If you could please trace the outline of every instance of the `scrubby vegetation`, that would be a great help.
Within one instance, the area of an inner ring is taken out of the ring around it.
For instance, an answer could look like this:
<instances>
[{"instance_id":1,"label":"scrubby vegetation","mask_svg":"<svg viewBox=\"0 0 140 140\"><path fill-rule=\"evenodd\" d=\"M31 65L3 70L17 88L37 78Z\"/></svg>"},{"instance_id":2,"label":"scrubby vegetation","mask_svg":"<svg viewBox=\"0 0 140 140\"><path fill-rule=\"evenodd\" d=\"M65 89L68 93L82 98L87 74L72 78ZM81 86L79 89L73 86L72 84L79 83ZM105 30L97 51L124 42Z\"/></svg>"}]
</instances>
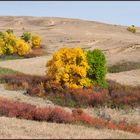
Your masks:
<instances>
[{"instance_id":1,"label":"scrubby vegetation","mask_svg":"<svg viewBox=\"0 0 140 140\"><path fill-rule=\"evenodd\" d=\"M29 32L24 32L21 37L17 37L14 33L13 30L9 29L8 30L3 33L4 32L0 32L0 57L2 58L8 55L13 56L19 55L20 56L24 56L28 55L28 56L32 53L34 48L41 48L41 37L38 35L34 35L33 33L33 35ZM32 40L32 44L31 46L31 42Z\"/></svg>"},{"instance_id":2,"label":"scrubby vegetation","mask_svg":"<svg viewBox=\"0 0 140 140\"><path fill-rule=\"evenodd\" d=\"M31 32L24 32L21 37L25 42L30 43L32 39L32 35Z\"/></svg>"},{"instance_id":3,"label":"scrubby vegetation","mask_svg":"<svg viewBox=\"0 0 140 140\"><path fill-rule=\"evenodd\" d=\"M108 102L112 103L110 105L112 106L108 106L113 108L116 107L121 107L121 108L125 105L132 106L130 107L135 107L140 105L140 87L134 87L126 85L122 85L113 81L108 81L108 92L111 98L112 99Z\"/></svg>"},{"instance_id":4,"label":"scrubby vegetation","mask_svg":"<svg viewBox=\"0 0 140 140\"><path fill-rule=\"evenodd\" d=\"M120 108L122 109L126 106L131 108L136 107L140 105L140 87L125 86L109 80L107 81L105 80L105 76L107 72L106 62L104 54L100 50L96 49L92 51L85 52L80 48L62 48L53 55L51 60L47 63L48 71L46 71L46 76L38 76L28 75L16 72L9 69L0 68L0 81L4 83L7 89L14 90L24 89L25 93L32 96L38 96L48 100L50 100L56 104L63 106L74 107L78 108L81 107L95 107L106 106L112 108ZM43 108L28 104L24 103L10 101L2 98L0 98L0 115L4 116L21 118L26 119L32 120L54 122L61 123L84 124L98 128L102 128L117 129L136 133L140 133L140 128L134 124L129 124L125 121L119 122L114 122L110 120L105 120L101 118L96 118L85 113L80 109L75 109L71 112L67 112L61 108L56 107L52 108ZM19 51L20 46L17 51Z\"/></svg>"},{"instance_id":5,"label":"scrubby vegetation","mask_svg":"<svg viewBox=\"0 0 140 140\"><path fill-rule=\"evenodd\" d=\"M87 57L88 63L90 67L90 69L88 71L88 77L94 82L92 83L96 83L100 85L101 86L105 86L103 87L107 86L106 79L105 81L105 76L107 72L106 61L105 56L102 52L102 51L98 49L94 49L93 51L88 51L87 53Z\"/></svg>"},{"instance_id":6,"label":"scrubby vegetation","mask_svg":"<svg viewBox=\"0 0 140 140\"><path fill-rule=\"evenodd\" d=\"M56 52L53 56L53 57L47 64L48 69L47 74L50 78L54 80L62 86L64 85L64 86L76 88L81 88L91 86L89 85L94 84L96 83L103 87L107 86L107 84L105 78L106 72L107 74L106 62L104 54L98 49L91 51L84 52L81 48L75 47L77 48L62 48Z\"/></svg>"},{"instance_id":7,"label":"scrubby vegetation","mask_svg":"<svg viewBox=\"0 0 140 140\"><path fill-rule=\"evenodd\" d=\"M109 67L108 68L108 72L112 73L116 73L120 72L133 70L138 69L140 69L140 62L123 62L121 63L120 63L113 65Z\"/></svg>"},{"instance_id":8,"label":"scrubby vegetation","mask_svg":"<svg viewBox=\"0 0 140 140\"><path fill-rule=\"evenodd\" d=\"M17 53L17 54L22 56L23 55L28 54L31 48L30 48L29 44L25 42L19 38L17 38L14 34L14 33L9 31L9 32L6 31L1 38L0 43L1 43L0 47L1 51L1 55L4 54L8 55L11 54Z\"/></svg>"},{"instance_id":9,"label":"scrubby vegetation","mask_svg":"<svg viewBox=\"0 0 140 140\"><path fill-rule=\"evenodd\" d=\"M134 107L139 105L140 101L140 87L123 86L113 81L106 81L105 78L106 71L107 71L105 63L105 58L100 50L96 50L85 52L79 48L73 48L69 49L67 48L63 48L57 51L51 60L47 63L48 69L46 76L34 76L22 74L11 75L7 75L1 76L1 80L8 84L6 87L13 90L16 89L25 89L27 94L34 96L38 96L49 99L55 103L64 106L77 107L81 107L92 106L90 107L99 106L107 106L113 108L122 108L125 106Z\"/></svg>"},{"instance_id":10,"label":"scrubby vegetation","mask_svg":"<svg viewBox=\"0 0 140 140\"><path fill-rule=\"evenodd\" d=\"M127 30L133 33L137 32L136 31L136 29L135 25L132 25L128 27Z\"/></svg>"},{"instance_id":11,"label":"scrubby vegetation","mask_svg":"<svg viewBox=\"0 0 140 140\"><path fill-rule=\"evenodd\" d=\"M122 108L122 109L126 106L131 107L135 107L140 105L140 87L138 87L124 86L113 81L108 81L108 88L104 88L97 85L92 86L84 88L74 89L76 88L71 88L64 86L63 87L59 84L54 81L50 81L48 77L40 76L34 76L21 74L18 74L14 75L7 75L1 76L1 80L6 83L7 83L7 86L5 86L11 90L24 89L26 90L26 94L33 96L37 96L45 98L50 100L57 104L64 106L74 107L99 106L107 106L113 108Z\"/></svg>"},{"instance_id":12,"label":"scrubby vegetation","mask_svg":"<svg viewBox=\"0 0 140 140\"><path fill-rule=\"evenodd\" d=\"M71 112L67 112L63 109L58 107L50 108L52 107L47 108L47 107L42 108L40 107L36 107L36 106L25 103L21 103L17 101L12 101L2 98L0 98L0 114L1 116L14 117L31 120L43 121L61 123L70 123L75 124L79 123L84 124L91 126L97 127L98 128L102 128L115 129L127 131L136 133L140 133L140 128L135 124L130 124L125 121L122 121L117 123L112 121L108 121L100 118L96 118L85 113L81 110L76 109Z\"/></svg>"},{"instance_id":13,"label":"scrubby vegetation","mask_svg":"<svg viewBox=\"0 0 140 140\"><path fill-rule=\"evenodd\" d=\"M56 83L58 83L63 86L64 85L68 87L80 88L89 86L90 85L90 81L87 77L87 72L89 68L89 65L88 65L85 52L80 48L62 48L56 52L53 56L53 57L47 64L48 69L47 74L50 78L51 79L55 78Z\"/></svg>"},{"instance_id":14,"label":"scrubby vegetation","mask_svg":"<svg viewBox=\"0 0 140 140\"><path fill-rule=\"evenodd\" d=\"M35 48L40 48L41 44L41 37L38 35L36 34L32 36L32 47Z\"/></svg>"}]
</instances>

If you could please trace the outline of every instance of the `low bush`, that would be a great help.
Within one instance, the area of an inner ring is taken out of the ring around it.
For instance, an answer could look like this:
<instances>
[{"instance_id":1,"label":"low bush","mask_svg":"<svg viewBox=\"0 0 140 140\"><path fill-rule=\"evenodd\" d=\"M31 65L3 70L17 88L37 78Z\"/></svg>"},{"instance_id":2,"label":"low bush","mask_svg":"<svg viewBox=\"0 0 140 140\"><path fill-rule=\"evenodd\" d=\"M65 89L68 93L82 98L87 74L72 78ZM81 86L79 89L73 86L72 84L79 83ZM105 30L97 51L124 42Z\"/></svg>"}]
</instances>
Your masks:
<instances>
[{"instance_id":1,"label":"low bush","mask_svg":"<svg viewBox=\"0 0 140 140\"><path fill-rule=\"evenodd\" d=\"M136 69L140 69L140 62L121 62L123 63L119 63L108 67L108 72L112 73L116 73L126 71L135 70Z\"/></svg>"},{"instance_id":2,"label":"low bush","mask_svg":"<svg viewBox=\"0 0 140 140\"><path fill-rule=\"evenodd\" d=\"M3 53L4 54L8 54L6 55L12 54L16 51L15 47L16 49L16 43L17 39L15 35L13 34L15 33L9 32L5 32L3 38L2 37L1 41L3 45L1 45L1 46Z\"/></svg>"},{"instance_id":3,"label":"low bush","mask_svg":"<svg viewBox=\"0 0 140 140\"><path fill-rule=\"evenodd\" d=\"M63 109L58 107L50 108L52 107L47 108L47 107L42 108L32 105L25 103L21 103L17 101L12 101L2 98L0 98L0 114L1 116L14 117L22 119L34 120L41 121L53 122L60 123L70 123L75 124L80 123L96 127L122 130L131 132L136 133L140 133L140 129L137 125L131 124L126 123L128 122L123 122L115 123L111 121L109 121L109 122L105 120L100 118L96 118L85 113L81 110L74 110L71 112L67 112Z\"/></svg>"},{"instance_id":4,"label":"low bush","mask_svg":"<svg viewBox=\"0 0 140 140\"><path fill-rule=\"evenodd\" d=\"M85 52L85 51L78 47L72 48L65 48L67 47L59 49L56 53L55 53L50 61L48 61L47 65L46 65L48 69L46 73L50 78L50 80L53 79L62 86L65 86L75 88L81 88L90 86L92 84L97 84L103 87L107 87L107 83L105 79L105 74L106 76L107 70L105 56L99 49L94 49L93 51L89 51Z\"/></svg>"},{"instance_id":5,"label":"low bush","mask_svg":"<svg viewBox=\"0 0 140 140\"><path fill-rule=\"evenodd\" d=\"M87 51L87 57L88 63L90 67L88 71L88 77L94 82L92 83L96 83L100 85L101 86L106 87L107 85L105 78L105 76L107 72L106 61L105 56L102 52L102 51L98 49L94 49L93 51Z\"/></svg>"},{"instance_id":6,"label":"low bush","mask_svg":"<svg viewBox=\"0 0 140 140\"><path fill-rule=\"evenodd\" d=\"M40 48L41 46L41 37L37 35L33 35L32 37L31 33L27 32L24 32L22 36L19 38L14 34L13 30L12 30L8 29L10 30L5 31L5 33L0 32L0 56L8 55L12 55L16 54L20 56L24 56L30 54L31 51L32 53L32 49L29 43L30 43L30 42L32 38L32 47L35 48Z\"/></svg>"},{"instance_id":7,"label":"low bush","mask_svg":"<svg viewBox=\"0 0 140 140\"><path fill-rule=\"evenodd\" d=\"M24 32L21 37L21 40L22 38L25 42L30 43L32 39L32 36L30 32Z\"/></svg>"},{"instance_id":8,"label":"low bush","mask_svg":"<svg viewBox=\"0 0 140 140\"><path fill-rule=\"evenodd\" d=\"M16 102L1 98L0 99L0 114L1 116L14 117L26 119L28 119L32 120L34 116L33 116L36 106L25 103Z\"/></svg>"},{"instance_id":9,"label":"low bush","mask_svg":"<svg viewBox=\"0 0 140 140\"><path fill-rule=\"evenodd\" d=\"M41 46L41 37L38 35L36 34L32 36L32 47L35 48L40 48Z\"/></svg>"},{"instance_id":10,"label":"low bush","mask_svg":"<svg viewBox=\"0 0 140 140\"><path fill-rule=\"evenodd\" d=\"M2 81L7 83L7 88L14 89L25 89L27 94L34 96L37 96L44 97L52 101L57 104L64 106L76 107L97 106L102 106L107 105L108 107L115 108L121 108L127 106L132 107L139 106L140 104L140 87L136 87L126 86L119 84L113 81L107 81L108 83L108 88L104 88L97 85L92 86L83 88L76 89L74 88L69 88L65 86L62 86L54 81L50 81L50 79L46 77L42 76L34 76L22 74L16 74L12 75L5 75L0 77Z\"/></svg>"},{"instance_id":11,"label":"low bush","mask_svg":"<svg viewBox=\"0 0 140 140\"><path fill-rule=\"evenodd\" d=\"M122 85L113 81L109 80L111 81L108 81L109 85L108 83L109 87L108 88L109 94L111 98L110 102L113 107L118 107L116 106L120 107L118 106L128 105L132 107L137 106L139 105L140 101L140 87L131 87L133 86Z\"/></svg>"},{"instance_id":12,"label":"low bush","mask_svg":"<svg viewBox=\"0 0 140 140\"><path fill-rule=\"evenodd\" d=\"M31 49L28 43L25 42L21 40L20 39L17 43L16 51L18 55L22 56L26 55L30 53Z\"/></svg>"},{"instance_id":13,"label":"low bush","mask_svg":"<svg viewBox=\"0 0 140 140\"><path fill-rule=\"evenodd\" d=\"M68 88L66 89L60 89L54 92L50 92L52 93L47 92L45 96L50 100L57 104L64 106L75 107L81 107L92 106L90 107L96 106L100 106L106 103L106 102L108 98L107 90L103 90L100 92L96 92L91 89L83 89L85 90L81 89ZM47 88L46 90L48 91Z\"/></svg>"},{"instance_id":14,"label":"low bush","mask_svg":"<svg viewBox=\"0 0 140 140\"><path fill-rule=\"evenodd\" d=\"M136 29L135 25L132 25L128 27L127 30L133 33L137 32L136 31Z\"/></svg>"},{"instance_id":15,"label":"low bush","mask_svg":"<svg viewBox=\"0 0 140 140\"><path fill-rule=\"evenodd\" d=\"M55 53L50 61L48 61L47 66L48 70L46 73L48 74L46 75L50 77L50 81L53 77L55 81L55 82L60 84L60 85L69 87L78 88L86 87L90 85L90 81L87 77L87 72L89 68L87 61L85 52L80 48L76 47L77 48L62 48L60 49Z\"/></svg>"},{"instance_id":16,"label":"low bush","mask_svg":"<svg viewBox=\"0 0 140 140\"><path fill-rule=\"evenodd\" d=\"M15 54L15 53L21 56L24 55L28 54L30 50L30 47L28 43L24 42L25 41L21 39L16 37L13 32L12 32L8 31L10 32L5 32L3 36L0 40L0 47L2 51L1 55L5 55L4 54L8 55Z\"/></svg>"},{"instance_id":17,"label":"low bush","mask_svg":"<svg viewBox=\"0 0 140 140\"><path fill-rule=\"evenodd\" d=\"M46 80L46 77L42 76L35 76L29 75L19 73L15 74L13 76L13 74L1 76L0 79L4 81L6 83L10 85L18 85L16 86L17 88L20 87L23 89L26 89L31 86L32 87L34 87L42 83ZM25 84L26 82L26 86L24 86Z\"/></svg>"}]
</instances>

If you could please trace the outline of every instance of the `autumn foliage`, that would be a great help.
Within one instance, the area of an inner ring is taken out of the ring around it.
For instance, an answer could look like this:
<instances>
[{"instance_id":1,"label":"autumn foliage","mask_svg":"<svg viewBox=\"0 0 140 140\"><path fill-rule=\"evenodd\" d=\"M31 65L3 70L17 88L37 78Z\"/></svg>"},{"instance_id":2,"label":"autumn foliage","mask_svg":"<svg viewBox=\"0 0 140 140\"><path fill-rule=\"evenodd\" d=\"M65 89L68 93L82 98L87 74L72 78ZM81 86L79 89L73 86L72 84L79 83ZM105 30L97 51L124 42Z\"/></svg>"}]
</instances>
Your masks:
<instances>
[{"instance_id":1,"label":"autumn foliage","mask_svg":"<svg viewBox=\"0 0 140 140\"><path fill-rule=\"evenodd\" d=\"M0 114L1 116L14 117L22 119L34 120L41 121L53 122L60 123L70 123L74 124L81 123L85 124L99 128L105 128L122 130L136 133L140 133L140 128L136 125L132 124L128 124L126 121L117 123L111 121L107 121L103 119L99 118L96 118L87 114L82 111L76 110L71 111L73 112L68 112L63 109L59 107L45 107L43 108L32 105L25 103L21 103L17 101L11 101L4 98L0 98Z\"/></svg>"},{"instance_id":2,"label":"autumn foliage","mask_svg":"<svg viewBox=\"0 0 140 140\"><path fill-rule=\"evenodd\" d=\"M32 35L31 37L31 33L25 32L21 37L17 37L12 30L7 30L7 31L3 33L4 32L0 32L0 56L5 55L11 55L16 54L20 56L24 56L30 54L28 53L32 52L33 47L34 48L40 48L41 46L41 37L38 35ZM32 36L32 47L30 44L30 40Z\"/></svg>"},{"instance_id":3,"label":"autumn foliage","mask_svg":"<svg viewBox=\"0 0 140 140\"><path fill-rule=\"evenodd\" d=\"M55 82L68 87L79 88L81 88L85 86L85 87L90 85L90 81L87 77L87 72L89 68L89 65L88 65L85 52L80 48L79 47L73 48L65 48L67 47L59 49L57 52L55 52L52 58L47 64L48 71L46 72L50 79L54 78Z\"/></svg>"},{"instance_id":4,"label":"autumn foliage","mask_svg":"<svg viewBox=\"0 0 140 140\"><path fill-rule=\"evenodd\" d=\"M53 101L57 104L63 105L66 106L76 106L80 107L85 106L102 106L106 105L111 108L122 107L125 105L132 107L138 106L140 103L140 87L138 87L124 86L113 81L108 81L108 88L103 88L97 85L92 86L78 89L66 87L67 86L62 86L54 81L50 81L49 77L20 74L12 75L5 75L0 78L3 82L7 83L5 88L8 88L12 90L22 89L26 90L26 94L28 94L32 96L36 96L45 97Z\"/></svg>"}]
</instances>

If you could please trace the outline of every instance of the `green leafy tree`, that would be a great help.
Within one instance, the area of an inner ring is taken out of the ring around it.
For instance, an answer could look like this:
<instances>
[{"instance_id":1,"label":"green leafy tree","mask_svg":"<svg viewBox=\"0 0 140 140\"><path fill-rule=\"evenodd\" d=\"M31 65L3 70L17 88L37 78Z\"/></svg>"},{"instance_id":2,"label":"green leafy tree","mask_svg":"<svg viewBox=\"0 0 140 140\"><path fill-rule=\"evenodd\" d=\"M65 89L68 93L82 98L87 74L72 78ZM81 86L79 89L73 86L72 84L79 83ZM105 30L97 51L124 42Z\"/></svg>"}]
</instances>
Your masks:
<instances>
[{"instance_id":1,"label":"green leafy tree","mask_svg":"<svg viewBox=\"0 0 140 140\"><path fill-rule=\"evenodd\" d=\"M101 86L106 87L107 85L107 83L105 79L105 76L107 72L106 61L105 56L102 52L102 51L98 49L94 49L93 51L87 51L87 60L90 67L90 69L88 71L88 78L92 80L93 83L96 83L100 85Z\"/></svg>"}]
</instances>

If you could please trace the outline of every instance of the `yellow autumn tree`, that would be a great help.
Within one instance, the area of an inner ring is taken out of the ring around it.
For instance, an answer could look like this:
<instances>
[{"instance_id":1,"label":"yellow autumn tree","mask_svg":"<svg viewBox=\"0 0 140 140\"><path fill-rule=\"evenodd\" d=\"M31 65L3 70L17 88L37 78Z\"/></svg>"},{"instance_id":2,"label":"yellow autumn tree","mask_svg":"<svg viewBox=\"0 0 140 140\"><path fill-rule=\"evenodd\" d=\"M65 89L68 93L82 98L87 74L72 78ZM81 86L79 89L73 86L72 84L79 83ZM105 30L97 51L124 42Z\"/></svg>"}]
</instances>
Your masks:
<instances>
[{"instance_id":1,"label":"yellow autumn tree","mask_svg":"<svg viewBox=\"0 0 140 140\"><path fill-rule=\"evenodd\" d=\"M65 47L60 49L55 53L50 61L48 61L47 65L46 65L48 69L47 74L50 78L54 77L56 82L62 85L64 85L68 87L79 88L85 87L90 85L90 81L87 77L87 72L89 68L86 57L86 54L80 47L70 48Z\"/></svg>"}]
</instances>

